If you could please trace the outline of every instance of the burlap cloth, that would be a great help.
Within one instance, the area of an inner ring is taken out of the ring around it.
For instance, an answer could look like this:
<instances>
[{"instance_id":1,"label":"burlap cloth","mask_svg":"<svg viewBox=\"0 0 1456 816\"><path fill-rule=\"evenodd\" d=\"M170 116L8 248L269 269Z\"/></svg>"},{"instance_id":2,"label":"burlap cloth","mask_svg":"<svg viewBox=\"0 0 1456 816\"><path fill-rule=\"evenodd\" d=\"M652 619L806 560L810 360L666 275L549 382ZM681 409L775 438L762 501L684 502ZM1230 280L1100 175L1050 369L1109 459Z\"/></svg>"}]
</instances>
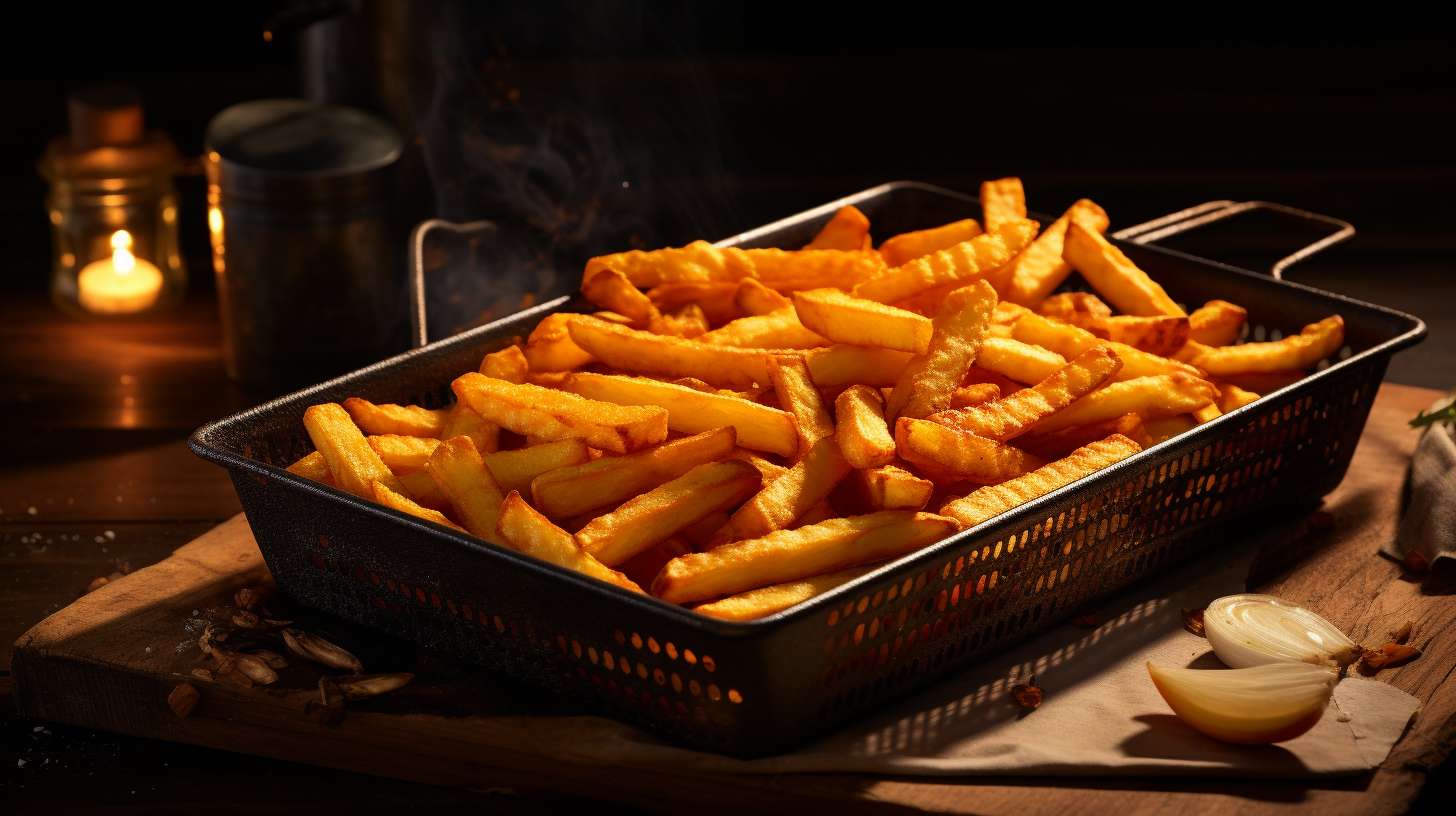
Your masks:
<instances>
[{"instance_id":1,"label":"burlap cloth","mask_svg":"<svg viewBox=\"0 0 1456 816\"><path fill-rule=\"evenodd\" d=\"M1407 485L1408 501L1395 539L1385 544L1381 551L1397 560L1406 561L1411 554L1418 554L1426 565L1433 565L1440 559L1456 558L1456 428L1449 424L1435 424L1424 429L1412 459ZM1446 397L1433 404L1429 410L1434 411L1448 403L1452 397Z\"/></svg>"}]
</instances>

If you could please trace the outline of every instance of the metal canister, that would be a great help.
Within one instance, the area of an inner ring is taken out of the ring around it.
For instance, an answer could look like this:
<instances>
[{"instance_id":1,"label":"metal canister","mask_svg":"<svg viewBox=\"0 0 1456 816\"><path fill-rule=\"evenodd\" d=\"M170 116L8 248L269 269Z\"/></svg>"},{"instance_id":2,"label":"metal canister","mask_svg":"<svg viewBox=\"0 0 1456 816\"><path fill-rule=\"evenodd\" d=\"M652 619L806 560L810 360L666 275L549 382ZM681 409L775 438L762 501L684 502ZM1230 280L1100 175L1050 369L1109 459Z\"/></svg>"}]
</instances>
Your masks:
<instances>
[{"instance_id":1,"label":"metal canister","mask_svg":"<svg viewBox=\"0 0 1456 816\"><path fill-rule=\"evenodd\" d=\"M401 351L409 345L404 227L393 205L394 169L403 147L397 131L382 119L359 110L298 100L260 100L232 106L214 117L206 133L209 221L229 375L247 385L276 389L307 384Z\"/></svg>"}]
</instances>

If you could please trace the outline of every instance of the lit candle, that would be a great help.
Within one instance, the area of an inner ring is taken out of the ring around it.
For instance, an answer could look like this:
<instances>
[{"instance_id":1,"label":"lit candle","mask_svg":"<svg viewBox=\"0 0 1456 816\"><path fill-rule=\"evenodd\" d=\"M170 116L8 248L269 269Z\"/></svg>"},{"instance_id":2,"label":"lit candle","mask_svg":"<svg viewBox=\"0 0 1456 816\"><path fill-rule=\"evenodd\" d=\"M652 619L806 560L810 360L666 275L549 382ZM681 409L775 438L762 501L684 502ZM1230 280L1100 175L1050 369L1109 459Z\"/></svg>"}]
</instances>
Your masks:
<instances>
[{"instance_id":1,"label":"lit candle","mask_svg":"<svg viewBox=\"0 0 1456 816\"><path fill-rule=\"evenodd\" d=\"M112 254L110 258L91 262L81 270L78 280L79 301L83 308L94 313L116 314L142 311L153 305L161 294L163 283L162 274L157 267L145 260L136 258L131 252L132 238L127 230L117 230L111 237Z\"/></svg>"}]
</instances>

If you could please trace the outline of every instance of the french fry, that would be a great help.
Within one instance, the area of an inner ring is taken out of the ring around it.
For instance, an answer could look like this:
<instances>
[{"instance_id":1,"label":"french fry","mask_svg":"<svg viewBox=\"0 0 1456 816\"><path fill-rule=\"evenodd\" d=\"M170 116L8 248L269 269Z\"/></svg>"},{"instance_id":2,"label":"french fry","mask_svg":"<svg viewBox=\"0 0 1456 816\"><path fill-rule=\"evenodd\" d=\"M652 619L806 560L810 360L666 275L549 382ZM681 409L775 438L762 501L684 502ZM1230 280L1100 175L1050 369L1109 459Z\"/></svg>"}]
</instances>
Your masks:
<instances>
[{"instance_id":1,"label":"french fry","mask_svg":"<svg viewBox=\"0 0 1456 816\"><path fill-rule=\"evenodd\" d=\"M479 453L467 437L456 437L442 441L425 465L425 470L447 498L457 517L469 532L484 539L495 541L496 522L499 515L503 494Z\"/></svg>"},{"instance_id":2,"label":"french fry","mask_svg":"<svg viewBox=\"0 0 1456 816\"><path fill-rule=\"evenodd\" d=\"M709 330L709 323L705 312L698 304L689 304L672 313L661 315L651 323L649 330L656 333L691 339L701 336Z\"/></svg>"},{"instance_id":3,"label":"french fry","mask_svg":"<svg viewBox=\"0 0 1456 816\"><path fill-rule=\"evenodd\" d=\"M391 434L370 435L367 439L370 446L390 470L402 468L419 468L423 467L440 443L439 439Z\"/></svg>"},{"instance_id":4,"label":"french fry","mask_svg":"<svg viewBox=\"0 0 1456 816\"><path fill-rule=\"evenodd\" d=\"M899 234L883 242L878 249L888 267L897 267L923 256L946 249L979 236L983 231L979 223L972 219L961 219L938 227Z\"/></svg>"},{"instance_id":5,"label":"french fry","mask_svg":"<svg viewBox=\"0 0 1456 816\"><path fill-rule=\"evenodd\" d=\"M1145 430L1149 436L1151 444L1157 444L1191 430L1196 426L1196 422L1189 415L1182 414L1148 420L1144 424Z\"/></svg>"},{"instance_id":6,"label":"french fry","mask_svg":"<svg viewBox=\"0 0 1456 816\"><path fill-rule=\"evenodd\" d=\"M1211 300L1189 314L1189 338L1204 345L1216 347L1230 345L1238 339L1247 317L1247 311L1238 305L1222 300Z\"/></svg>"},{"instance_id":7,"label":"french fry","mask_svg":"<svg viewBox=\"0 0 1456 816\"><path fill-rule=\"evenodd\" d=\"M902 416L921 418L949 407L953 393L975 361L997 298L995 290L984 279L950 293L933 322L933 334L927 350L911 359L899 377L886 407L886 418L891 421Z\"/></svg>"},{"instance_id":8,"label":"french fry","mask_svg":"<svg viewBox=\"0 0 1456 816\"><path fill-rule=\"evenodd\" d=\"M855 471L850 478L866 505L875 510L921 510L927 505L934 491L934 483L893 465Z\"/></svg>"},{"instance_id":9,"label":"french fry","mask_svg":"<svg viewBox=\"0 0 1456 816\"><path fill-rule=\"evenodd\" d=\"M680 476L630 500L613 511L592 520L576 533L576 540L584 550L608 566L617 566L675 534L704 516L739 504L759 488L761 480L759 472L746 461L730 460L699 465Z\"/></svg>"},{"instance_id":10,"label":"french fry","mask_svg":"<svg viewBox=\"0 0 1456 816\"><path fill-rule=\"evenodd\" d=\"M1069 222L1063 251L1064 257L1092 286L1104 299L1122 312L1131 315L1150 316L1163 315L1186 316L1186 312L1166 294L1163 289L1096 230L1087 228L1080 221Z\"/></svg>"},{"instance_id":11,"label":"french fry","mask_svg":"<svg viewBox=\"0 0 1456 816\"><path fill-rule=\"evenodd\" d=\"M1129 438L1143 448L1150 447L1153 443L1145 428L1143 418L1135 413L1128 413L1114 419L1096 423L1074 426L1044 434L1024 436L1018 440L1018 445L1038 456L1049 461L1064 457L1076 449L1116 434Z\"/></svg>"},{"instance_id":12,"label":"french fry","mask_svg":"<svg viewBox=\"0 0 1456 816\"><path fill-rule=\"evenodd\" d=\"M792 307L793 303L791 299L755 279L744 279L737 284L734 298L736 307L749 316L765 315Z\"/></svg>"},{"instance_id":13,"label":"french fry","mask_svg":"<svg viewBox=\"0 0 1456 816\"><path fill-rule=\"evenodd\" d=\"M1203 372L1188 364L1151 354L1121 343L1104 340L1083 329L1032 313L1026 313L1013 326L1013 337L1019 341L1040 346L1070 358L1100 344L1108 344L1123 362L1123 367L1115 377L1120 380L1161 374L1182 373L1192 376L1201 376ZM979 364L989 367L983 359Z\"/></svg>"},{"instance_id":14,"label":"french fry","mask_svg":"<svg viewBox=\"0 0 1456 816\"><path fill-rule=\"evenodd\" d=\"M908 462L925 469L933 475L944 474L958 479L984 483L995 483L1021 475L1041 465L1040 459L1017 448L964 431L926 420L904 417L896 422L896 441L898 454Z\"/></svg>"},{"instance_id":15,"label":"french fry","mask_svg":"<svg viewBox=\"0 0 1456 816\"><path fill-rule=\"evenodd\" d=\"M1193 411L1190 415L1197 423L1201 424L1215 419L1222 414L1216 402L1215 402Z\"/></svg>"},{"instance_id":16,"label":"french fry","mask_svg":"<svg viewBox=\"0 0 1456 816\"><path fill-rule=\"evenodd\" d=\"M1216 381L1215 384L1220 393L1217 404L1221 412L1228 413L1252 402L1260 398L1259 394L1245 389L1231 383L1223 381Z\"/></svg>"},{"instance_id":17,"label":"french fry","mask_svg":"<svg viewBox=\"0 0 1456 816\"><path fill-rule=\"evenodd\" d=\"M774 530L787 528L827 496L852 469L844 458L833 436L820 439L802 459L784 474L766 485L731 516L727 524L710 539L710 546L721 546L731 542L762 536Z\"/></svg>"},{"instance_id":18,"label":"french fry","mask_svg":"<svg viewBox=\"0 0 1456 816\"><path fill-rule=\"evenodd\" d=\"M949 407L953 409L967 408L999 399L1002 395L1001 388L996 383L974 383L957 388L952 394Z\"/></svg>"},{"instance_id":19,"label":"french fry","mask_svg":"<svg viewBox=\"0 0 1456 816\"><path fill-rule=\"evenodd\" d=\"M303 416L304 426L317 451L321 454L336 485L343 490L363 498L373 498L373 483L378 480L397 493L403 489L398 480L370 446L363 434L345 409L336 403L327 403L308 407Z\"/></svg>"},{"instance_id":20,"label":"french fry","mask_svg":"<svg viewBox=\"0 0 1456 816\"><path fill-rule=\"evenodd\" d=\"M629 319L632 328L647 329L661 319L661 313L651 299L634 285L623 272L617 269L606 269L582 282L582 294L586 299L604 309L620 314ZM482 367L482 373L488 373Z\"/></svg>"},{"instance_id":21,"label":"french fry","mask_svg":"<svg viewBox=\"0 0 1456 816\"><path fill-rule=\"evenodd\" d=\"M899 303L925 293L947 291L985 279L998 289L1006 285L1005 275L1000 272L1014 255L1035 236L1037 226L1035 221L1017 220L997 230L917 258L855 286L852 292L855 297L882 303Z\"/></svg>"},{"instance_id":22,"label":"french fry","mask_svg":"<svg viewBox=\"0 0 1456 816\"><path fill-rule=\"evenodd\" d=\"M738 444L751 449L788 456L795 455L799 445L797 424L792 414L737 397L697 391L691 388L644 378L584 373L571 375L563 387L572 393L595 400L622 405L658 406L667 412L667 426L672 430L685 433L699 433L727 426L736 430Z\"/></svg>"},{"instance_id":23,"label":"french fry","mask_svg":"<svg viewBox=\"0 0 1456 816\"><path fill-rule=\"evenodd\" d=\"M680 476L698 465L727 458L734 450L736 436L733 427L722 427L623 456L602 458L549 471L534 478L530 484L534 504L549 517L565 519L618 504Z\"/></svg>"},{"instance_id":24,"label":"french fry","mask_svg":"<svg viewBox=\"0 0 1456 816\"><path fill-rule=\"evenodd\" d=\"M1010 338L988 337L983 340L977 355L976 367L1005 377L1012 381L1029 385L1042 381L1067 364L1067 359L1062 354L1037 344ZM1086 349L1078 349L1074 351L1069 348L1072 358ZM1095 337L1089 347L1095 346Z\"/></svg>"},{"instance_id":25,"label":"french fry","mask_svg":"<svg viewBox=\"0 0 1456 816\"><path fill-rule=\"evenodd\" d=\"M464 403L458 401L450 408L440 434L441 439L464 435L470 437L478 450L484 453L497 450L499 445L499 428L485 420Z\"/></svg>"},{"instance_id":26,"label":"french fry","mask_svg":"<svg viewBox=\"0 0 1456 816\"><path fill-rule=\"evenodd\" d=\"M742 316L735 300L738 284L725 282L685 283L663 284L647 290L647 297L661 313L673 313L685 306L695 304L701 308L710 325L720 325Z\"/></svg>"},{"instance_id":27,"label":"french fry","mask_svg":"<svg viewBox=\"0 0 1456 816\"><path fill-rule=\"evenodd\" d=\"M1185 345L1189 336L1189 318L1180 316L1158 316L1148 317L1123 315L1104 318L1087 327L1096 336L1133 347L1149 353L1161 356L1170 356Z\"/></svg>"},{"instance_id":28,"label":"french fry","mask_svg":"<svg viewBox=\"0 0 1456 816\"><path fill-rule=\"evenodd\" d=\"M690 376L724 387L742 389L769 382L769 354L762 351L737 348L653 334L588 318L577 318L568 324L569 333L576 344L606 364L624 370L677 377Z\"/></svg>"},{"instance_id":29,"label":"french fry","mask_svg":"<svg viewBox=\"0 0 1456 816\"><path fill-rule=\"evenodd\" d=\"M1005 300L1027 306L1035 305L1050 295L1070 274L1072 267L1063 257L1065 239L1069 224L1075 220L1089 230L1105 232L1109 225L1108 214L1099 206L1086 198L1075 203L1010 263L1009 280L1005 292Z\"/></svg>"},{"instance_id":30,"label":"french fry","mask_svg":"<svg viewBox=\"0 0 1456 816\"><path fill-rule=\"evenodd\" d=\"M870 223L867 217L854 206L844 206L837 211L804 249L867 250L871 247L869 231Z\"/></svg>"},{"instance_id":31,"label":"french fry","mask_svg":"<svg viewBox=\"0 0 1456 816\"><path fill-rule=\"evenodd\" d=\"M729 454L729 458L737 459L748 463L760 472L763 484L767 484L788 472L788 467L774 463L750 450L741 447L735 449Z\"/></svg>"},{"instance_id":32,"label":"french fry","mask_svg":"<svg viewBox=\"0 0 1456 816\"><path fill-rule=\"evenodd\" d=\"M1111 383L1082 397L1063 410L1041 420L1032 430L1037 433L1046 433L1076 425L1091 424L1115 418L1127 413L1138 413L1145 421L1194 411L1213 402L1218 390L1208 381L1180 373L1142 377Z\"/></svg>"},{"instance_id":33,"label":"french fry","mask_svg":"<svg viewBox=\"0 0 1456 816\"><path fill-rule=\"evenodd\" d=\"M1215 377L1254 372L1262 373L1295 369L1307 369L1338 351L1344 341L1344 329L1342 317L1335 315L1304 327L1300 333L1273 342L1249 342L1238 345L1211 348L1195 357L1193 364Z\"/></svg>"},{"instance_id":34,"label":"french fry","mask_svg":"<svg viewBox=\"0 0 1456 816\"><path fill-rule=\"evenodd\" d=\"M546 440L579 438L598 449L615 453L623 453L657 443L666 438L668 423L667 411L654 406L623 406L593 400L530 384L515 384L474 373L466 373L451 383L456 396L488 421L519 434Z\"/></svg>"},{"instance_id":35,"label":"french fry","mask_svg":"<svg viewBox=\"0 0 1456 816\"><path fill-rule=\"evenodd\" d=\"M757 277L763 284L781 292L789 292L830 287L847 287L883 273L885 268L883 260L877 252L812 249L789 251L777 249L742 249L752 260Z\"/></svg>"},{"instance_id":36,"label":"french fry","mask_svg":"<svg viewBox=\"0 0 1456 816\"><path fill-rule=\"evenodd\" d=\"M782 408L795 416L799 440L798 455L804 454L818 441L835 433L834 421L827 411L802 359L796 358L775 358L770 368L771 379L776 396Z\"/></svg>"},{"instance_id":37,"label":"french fry","mask_svg":"<svg viewBox=\"0 0 1456 816\"><path fill-rule=\"evenodd\" d=\"M999 373L979 366L973 366L965 378L966 388L983 385L995 385L1000 393L988 397L988 392L980 391L968 392L969 401L973 404L1013 393L1026 386ZM1049 354L1054 354L1038 347L1033 347L1026 344L1018 344ZM984 342L980 356L984 355L987 349ZM1054 372L1058 366L1053 365L1048 369ZM965 407L955 405L953 397L953 407ZM1038 363L1037 368L1043 368Z\"/></svg>"},{"instance_id":38,"label":"french fry","mask_svg":"<svg viewBox=\"0 0 1456 816\"><path fill-rule=\"evenodd\" d=\"M955 519L966 526L975 526L1019 505L1052 492L1140 451L1139 444L1124 436L1113 435L1078 449L1066 457L1042 466L1028 473L1000 484L982 487L961 498L949 502L941 508L941 514Z\"/></svg>"},{"instance_id":39,"label":"french fry","mask_svg":"<svg viewBox=\"0 0 1456 816\"><path fill-rule=\"evenodd\" d=\"M1231 384L1243 389L1263 395L1271 393L1301 380L1306 376L1305 372L1298 370L1286 370L1269 372L1242 372L1223 375L1217 378L1218 382Z\"/></svg>"},{"instance_id":40,"label":"french fry","mask_svg":"<svg viewBox=\"0 0 1456 816\"><path fill-rule=\"evenodd\" d=\"M590 461L589 448L583 440L574 438L546 442L512 450L485 454L482 458L492 475L503 491L514 490L528 492L531 484L537 476L562 468L580 464Z\"/></svg>"},{"instance_id":41,"label":"french fry","mask_svg":"<svg viewBox=\"0 0 1456 816\"><path fill-rule=\"evenodd\" d=\"M821 499L790 525L791 529L810 525L839 516L839 514L827 499Z\"/></svg>"},{"instance_id":42,"label":"french fry","mask_svg":"<svg viewBox=\"0 0 1456 816\"><path fill-rule=\"evenodd\" d=\"M1109 347L1099 346L1084 352L1054 374L1035 385L998 400L969 408L944 411L930 415L931 420L992 440L1005 441L1023 434L1045 419L1064 409L1112 378L1121 367L1121 361Z\"/></svg>"},{"instance_id":43,"label":"french fry","mask_svg":"<svg viewBox=\"0 0 1456 816\"><path fill-rule=\"evenodd\" d=\"M801 323L810 330L834 342L886 348L919 354L924 352L930 343L932 328L931 321L919 315L879 303L851 296L837 289L816 289L794 293L795 308Z\"/></svg>"},{"instance_id":44,"label":"french fry","mask_svg":"<svg viewBox=\"0 0 1456 816\"><path fill-rule=\"evenodd\" d=\"M757 349L805 349L831 345L829 341L804 327L793 307L790 306L771 313L740 318L712 331L702 334L697 340L703 343Z\"/></svg>"},{"instance_id":45,"label":"french fry","mask_svg":"<svg viewBox=\"0 0 1456 816\"><path fill-rule=\"evenodd\" d=\"M503 501L499 514L498 531L492 538L501 540L512 549L522 553L631 591L641 593L641 588L620 572L604 565L582 550L571 535L557 526L530 506L516 491L512 491Z\"/></svg>"},{"instance_id":46,"label":"french fry","mask_svg":"<svg viewBox=\"0 0 1456 816\"><path fill-rule=\"evenodd\" d=\"M649 586L665 564L674 558L691 553L695 550L685 534L669 538L647 549L620 565L619 570L630 580L639 586ZM699 525L701 520L688 527Z\"/></svg>"},{"instance_id":47,"label":"french fry","mask_svg":"<svg viewBox=\"0 0 1456 816\"><path fill-rule=\"evenodd\" d=\"M321 482L332 482L332 477L322 453L317 450L297 460L285 468L290 472L308 479Z\"/></svg>"},{"instance_id":48,"label":"french fry","mask_svg":"<svg viewBox=\"0 0 1456 816\"><path fill-rule=\"evenodd\" d=\"M640 288L649 288L671 283L686 283L735 282L743 278L755 276L755 264L746 251L738 248L717 248L704 241L695 241L683 247L659 249L648 251L636 250L595 257L587 262L583 275L583 287L599 272L609 270L620 271L631 283Z\"/></svg>"},{"instance_id":49,"label":"french fry","mask_svg":"<svg viewBox=\"0 0 1456 816\"><path fill-rule=\"evenodd\" d=\"M1015 219L1024 219L1026 215L1025 199L1021 179L1013 177L989 180L982 183L980 191L981 204L987 230L994 231L1004 224Z\"/></svg>"},{"instance_id":50,"label":"french fry","mask_svg":"<svg viewBox=\"0 0 1456 816\"><path fill-rule=\"evenodd\" d=\"M396 510L443 526L463 532L467 531L447 518L444 514L436 510L426 507L391 489L381 481L374 481L372 485L372 498L379 503Z\"/></svg>"},{"instance_id":51,"label":"french fry","mask_svg":"<svg viewBox=\"0 0 1456 816\"><path fill-rule=\"evenodd\" d=\"M694 611L707 616L726 620L741 621L756 620L790 608L825 593L872 571L874 566L861 567L760 588L694 607Z\"/></svg>"},{"instance_id":52,"label":"french fry","mask_svg":"<svg viewBox=\"0 0 1456 816\"><path fill-rule=\"evenodd\" d=\"M864 384L874 386L892 386L896 381L900 372L913 356L909 353L890 349L841 344L806 351L804 357L814 383L822 388L836 388L856 384Z\"/></svg>"},{"instance_id":53,"label":"french fry","mask_svg":"<svg viewBox=\"0 0 1456 816\"><path fill-rule=\"evenodd\" d=\"M833 519L797 529L776 531L758 538L732 543L707 552L685 555L668 562L653 584L652 592L670 604L703 601L759 588L883 561L913 552L957 531L955 520L931 514L906 511L886 511L854 517Z\"/></svg>"},{"instance_id":54,"label":"french fry","mask_svg":"<svg viewBox=\"0 0 1456 816\"><path fill-rule=\"evenodd\" d=\"M429 409L414 405L378 404L360 398L352 397L345 400L342 405L359 429L367 434L396 434L416 436L438 437L445 424L447 409Z\"/></svg>"},{"instance_id":55,"label":"french fry","mask_svg":"<svg viewBox=\"0 0 1456 816\"><path fill-rule=\"evenodd\" d=\"M485 355L479 370L484 375L514 383L524 383L531 366L519 346L513 345Z\"/></svg>"},{"instance_id":56,"label":"french fry","mask_svg":"<svg viewBox=\"0 0 1456 816\"><path fill-rule=\"evenodd\" d=\"M1113 313L1110 307L1094 294L1085 292L1065 292L1048 296L1035 305L1035 312L1044 316L1060 320L1084 328L1089 328L1104 318L1111 317ZM1021 313L1010 314L1011 322L1020 317Z\"/></svg>"},{"instance_id":57,"label":"french fry","mask_svg":"<svg viewBox=\"0 0 1456 816\"><path fill-rule=\"evenodd\" d=\"M835 401L835 438L846 461L855 469L873 468L889 464L895 458L895 446L884 415L884 403L877 389L866 385L852 385L839 394Z\"/></svg>"},{"instance_id":58,"label":"french fry","mask_svg":"<svg viewBox=\"0 0 1456 816\"><path fill-rule=\"evenodd\" d=\"M532 331L528 338L524 353L533 372L555 372L575 370L593 362L595 358L575 344L570 338L568 325L577 315L558 312L545 316Z\"/></svg>"}]
</instances>

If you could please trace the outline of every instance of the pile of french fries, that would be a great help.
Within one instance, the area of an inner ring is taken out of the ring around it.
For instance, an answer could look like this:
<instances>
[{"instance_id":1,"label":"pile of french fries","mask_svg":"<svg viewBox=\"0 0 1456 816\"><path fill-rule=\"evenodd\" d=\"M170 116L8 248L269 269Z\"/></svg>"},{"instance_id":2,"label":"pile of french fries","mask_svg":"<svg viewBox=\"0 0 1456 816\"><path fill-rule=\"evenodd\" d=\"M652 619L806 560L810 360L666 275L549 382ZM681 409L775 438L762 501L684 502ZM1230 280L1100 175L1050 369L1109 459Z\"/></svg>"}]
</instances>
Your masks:
<instances>
[{"instance_id":1,"label":"pile of french fries","mask_svg":"<svg viewBox=\"0 0 1456 816\"><path fill-rule=\"evenodd\" d=\"M453 528L617 586L725 619L750 620L781 611L1219 416L1305 375L1344 343L1342 318L1334 315L1280 340L1237 344L1247 312L1235 304L1213 300L1189 313L1103 236L1109 220L1098 204L1081 199L1046 228L1027 218L1021 181L1011 177L982 185L984 224L968 219L890 238L872 249L869 220L846 206L801 250L718 248L708 244L598 256L586 264L581 291L601 312L546 316L523 344L487 354L478 370L456 378L451 408L381 405L360 399L309 407L303 421L317 450L288 469L438 525ZM1075 270L1093 292L1056 292Z\"/></svg>"}]
</instances>

